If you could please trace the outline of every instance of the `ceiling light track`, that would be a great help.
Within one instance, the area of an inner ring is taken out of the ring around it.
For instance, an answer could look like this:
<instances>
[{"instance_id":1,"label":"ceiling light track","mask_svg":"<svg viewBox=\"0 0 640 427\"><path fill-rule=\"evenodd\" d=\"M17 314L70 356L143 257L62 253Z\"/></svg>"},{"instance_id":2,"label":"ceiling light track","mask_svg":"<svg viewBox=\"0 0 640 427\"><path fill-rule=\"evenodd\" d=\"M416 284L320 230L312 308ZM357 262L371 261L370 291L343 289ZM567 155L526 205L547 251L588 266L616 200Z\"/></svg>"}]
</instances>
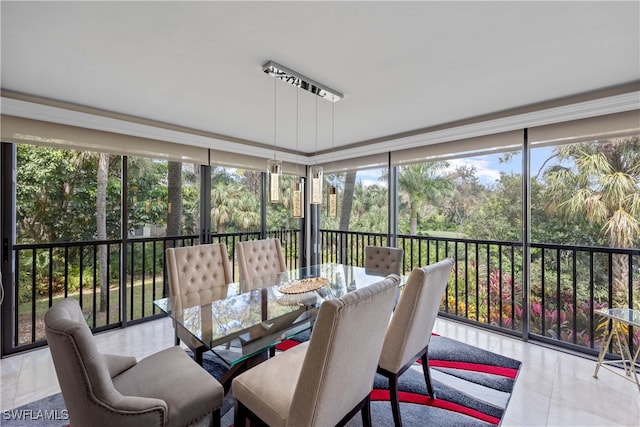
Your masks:
<instances>
[{"instance_id":1,"label":"ceiling light track","mask_svg":"<svg viewBox=\"0 0 640 427\"><path fill-rule=\"evenodd\" d=\"M263 65L263 71L275 78L278 78L301 89L305 90L331 102L336 102L345 97L343 94L337 91L315 81L295 71L281 65L273 61L269 61Z\"/></svg>"}]
</instances>

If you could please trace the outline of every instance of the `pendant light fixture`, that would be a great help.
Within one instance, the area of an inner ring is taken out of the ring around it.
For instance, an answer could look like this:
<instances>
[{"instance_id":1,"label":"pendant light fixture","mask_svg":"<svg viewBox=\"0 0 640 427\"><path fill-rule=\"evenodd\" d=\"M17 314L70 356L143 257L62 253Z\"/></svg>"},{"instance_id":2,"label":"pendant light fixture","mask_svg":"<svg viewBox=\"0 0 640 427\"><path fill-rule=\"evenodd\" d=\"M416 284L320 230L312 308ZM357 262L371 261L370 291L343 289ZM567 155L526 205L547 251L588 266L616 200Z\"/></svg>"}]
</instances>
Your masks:
<instances>
[{"instance_id":1,"label":"pendant light fixture","mask_svg":"<svg viewBox=\"0 0 640 427\"><path fill-rule=\"evenodd\" d=\"M296 179L293 186L292 195L292 207L293 211L292 213L294 218L303 218L305 209L304 198L304 177L300 177L298 173L298 157L299 135L299 89L296 89Z\"/></svg>"},{"instance_id":2,"label":"pendant light fixture","mask_svg":"<svg viewBox=\"0 0 640 427\"><path fill-rule=\"evenodd\" d=\"M274 156L273 160L268 160L267 165L267 171L269 179L269 199L271 203L280 203L280 178L282 174L282 162L276 159L277 135L277 107L276 84L276 79L274 79Z\"/></svg>"},{"instance_id":3,"label":"pendant light fixture","mask_svg":"<svg viewBox=\"0 0 640 427\"><path fill-rule=\"evenodd\" d=\"M301 89L308 91L316 96L316 155L317 157L318 129L318 123L317 98L319 97L333 103L337 102L345 96L343 94L335 90L313 80L295 71L281 65L273 61L269 61L262 66L262 71L276 79L280 79ZM309 168L309 176L311 188L311 204L322 204L323 166L314 165ZM274 190L279 188L279 177L281 174L281 163L275 159L275 117L274 120L274 152L273 169L272 166L272 161L269 161L269 174L271 178L270 193L273 197ZM279 193L275 199L270 197L272 201L279 201ZM274 116L275 114L275 100L274 102ZM274 100L275 98L275 88L274 90Z\"/></svg>"},{"instance_id":4,"label":"pendant light fixture","mask_svg":"<svg viewBox=\"0 0 640 427\"><path fill-rule=\"evenodd\" d=\"M337 189L332 183L328 188L328 217L337 217ZM334 144L334 104L332 104L332 167L335 172Z\"/></svg>"},{"instance_id":5,"label":"pendant light fixture","mask_svg":"<svg viewBox=\"0 0 640 427\"><path fill-rule=\"evenodd\" d=\"M316 204L314 205L322 204L323 171L323 167L316 164L310 167L311 185L311 204ZM317 156L318 132L318 116L317 99L316 97L315 108L315 122L316 154Z\"/></svg>"}]
</instances>

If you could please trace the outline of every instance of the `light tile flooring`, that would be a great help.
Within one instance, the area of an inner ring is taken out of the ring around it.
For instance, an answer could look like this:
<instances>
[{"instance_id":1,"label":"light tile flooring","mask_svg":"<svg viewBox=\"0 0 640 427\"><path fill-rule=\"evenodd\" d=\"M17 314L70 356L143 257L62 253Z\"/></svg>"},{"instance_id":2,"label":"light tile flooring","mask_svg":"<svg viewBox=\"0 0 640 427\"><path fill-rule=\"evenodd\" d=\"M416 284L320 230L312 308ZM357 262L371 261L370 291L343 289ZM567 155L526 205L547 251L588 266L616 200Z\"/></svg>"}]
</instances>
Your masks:
<instances>
[{"instance_id":1,"label":"light tile flooring","mask_svg":"<svg viewBox=\"0 0 640 427\"><path fill-rule=\"evenodd\" d=\"M595 361L475 328L449 320L437 319L435 333L523 361L522 365L502 426L640 426L640 392L633 383L605 369L601 369L598 380L592 377ZM1 379L0 410L4 411L59 392L59 387L48 349L42 349L0 360L0 375ZM169 319L162 319L118 330L97 334L96 339L99 350L103 352L135 355L139 359L173 344L173 330Z\"/></svg>"}]
</instances>

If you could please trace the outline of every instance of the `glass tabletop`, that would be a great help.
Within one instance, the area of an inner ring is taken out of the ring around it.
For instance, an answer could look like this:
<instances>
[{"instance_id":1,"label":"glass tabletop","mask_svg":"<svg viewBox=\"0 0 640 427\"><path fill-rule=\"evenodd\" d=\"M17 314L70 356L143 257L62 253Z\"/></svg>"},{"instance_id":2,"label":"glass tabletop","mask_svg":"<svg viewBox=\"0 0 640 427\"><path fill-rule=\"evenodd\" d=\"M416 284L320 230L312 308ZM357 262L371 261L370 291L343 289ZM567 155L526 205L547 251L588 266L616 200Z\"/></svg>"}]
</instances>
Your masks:
<instances>
[{"instance_id":1,"label":"glass tabletop","mask_svg":"<svg viewBox=\"0 0 640 427\"><path fill-rule=\"evenodd\" d=\"M349 292L382 280L386 274L358 267L338 264L322 264L268 276L263 276L250 281L230 284L227 298L214 300L208 291L195 292L153 301L156 305L206 346L212 349L230 365L236 364L275 345L279 342L292 337L309 328L323 300L337 298ZM317 277L326 279L327 284L313 291L293 294L281 292L291 288L292 283L300 280Z\"/></svg>"},{"instance_id":2,"label":"glass tabletop","mask_svg":"<svg viewBox=\"0 0 640 427\"><path fill-rule=\"evenodd\" d=\"M640 310L635 310L627 308L614 308L610 309L602 309L597 312L605 316L613 319L619 321L635 326L640 327Z\"/></svg>"}]
</instances>

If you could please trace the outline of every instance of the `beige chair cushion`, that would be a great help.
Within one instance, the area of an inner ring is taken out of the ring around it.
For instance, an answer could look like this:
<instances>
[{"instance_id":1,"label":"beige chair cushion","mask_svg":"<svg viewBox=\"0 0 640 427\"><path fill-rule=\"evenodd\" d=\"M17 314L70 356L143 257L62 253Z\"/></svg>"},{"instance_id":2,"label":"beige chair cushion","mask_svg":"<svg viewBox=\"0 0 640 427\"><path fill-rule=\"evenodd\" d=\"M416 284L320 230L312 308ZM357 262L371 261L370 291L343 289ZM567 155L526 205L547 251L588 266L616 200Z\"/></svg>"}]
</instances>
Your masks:
<instances>
[{"instance_id":1,"label":"beige chair cushion","mask_svg":"<svg viewBox=\"0 0 640 427\"><path fill-rule=\"evenodd\" d=\"M452 259L446 259L428 266L414 269L402 290L399 302L396 307L387 331L379 363L380 367L391 372L397 372L429 344L433 327L435 323L444 292L454 263Z\"/></svg>"},{"instance_id":2,"label":"beige chair cushion","mask_svg":"<svg viewBox=\"0 0 640 427\"><path fill-rule=\"evenodd\" d=\"M333 426L370 394L386 329L399 283L399 276L392 275L377 283L352 292L340 298L323 302L314 326L310 341L278 355L240 375L233 380L233 396L270 426Z\"/></svg>"},{"instance_id":3,"label":"beige chair cushion","mask_svg":"<svg viewBox=\"0 0 640 427\"><path fill-rule=\"evenodd\" d=\"M223 388L213 377L189 358L184 351L176 347L162 351L147 358L136 364L135 358L123 356L104 355L99 352L77 301L73 299L65 299L52 306L45 315L45 332L69 417L72 426L173 426L186 425L207 416L221 407Z\"/></svg>"},{"instance_id":4,"label":"beige chair cushion","mask_svg":"<svg viewBox=\"0 0 640 427\"><path fill-rule=\"evenodd\" d=\"M404 253L403 249L393 247L371 246L365 246L365 253L364 268L387 274L394 274L401 275L403 272L403 257Z\"/></svg>"},{"instance_id":5,"label":"beige chair cushion","mask_svg":"<svg viewBox=\"0 0 640 427\"><path fill-rule=\"evenodd\" d=\"M243 241L238 242L237 250L238 258L238 264L240 275L241 291L246 292L253 289L265 286L270 286L274 283L260 281L259 278L265 278L272 275L285 272L287 268L279 239L263 239L265 240ZM246 286L247 281L251 281L251 286Z\"/></svg>"},{"instance_id":6,"label":"beige chair cushion","mask_svg":"<svg viewBox=\"0 0 640 427\"><path fill-rule=\"evenodd\" d=\"M181 347L172 347L151 355L142 360L126 372L113 378L113 384L122 395L154 398L163 400L169 408L167 426L176 426L187 425L202 418L213 410L222 406L224 395L223 387L215 380L207 381L214 378L193 361Z\"/></svg>"}]
</instances>

